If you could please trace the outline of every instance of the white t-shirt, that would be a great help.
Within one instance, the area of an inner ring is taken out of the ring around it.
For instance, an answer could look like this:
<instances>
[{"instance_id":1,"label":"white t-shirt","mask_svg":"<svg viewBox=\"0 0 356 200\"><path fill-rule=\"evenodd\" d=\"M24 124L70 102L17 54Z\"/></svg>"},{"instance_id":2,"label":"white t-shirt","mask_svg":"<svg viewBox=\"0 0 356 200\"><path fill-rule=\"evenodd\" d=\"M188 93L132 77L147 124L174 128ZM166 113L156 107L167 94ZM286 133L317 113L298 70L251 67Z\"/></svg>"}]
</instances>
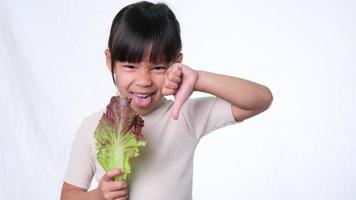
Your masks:
<instances>
[{"instance_id":1,"label":"white t-shirt","mask_svg":"<svg viewBox=\"0 0 356 200\"><path fill-rule=\"evenodd\" d=\"M201 137L216 129L232 124L236 123L231 110L231 104L221 99L214 97L203 97L190 99L183 104L178 121L171 118L171 106L174 104L172 100L163 99L159 107L149 114L142 117L144 121L144 125L142 132L147 143L140 151L140 156L131 160L132 172L129 176L128 182L129 186L129 200L145 200L149 199L156 200L187 200L192 199L192 180L194 151ZM104 111L105 110L95 113L84 119L77 132L73 143L69 162L65 176L64 181L78 187L88 189L93 177L99 182L102 176L105 172L96 159L96 152L94 132Z\"/></svg>"}]
</instances>

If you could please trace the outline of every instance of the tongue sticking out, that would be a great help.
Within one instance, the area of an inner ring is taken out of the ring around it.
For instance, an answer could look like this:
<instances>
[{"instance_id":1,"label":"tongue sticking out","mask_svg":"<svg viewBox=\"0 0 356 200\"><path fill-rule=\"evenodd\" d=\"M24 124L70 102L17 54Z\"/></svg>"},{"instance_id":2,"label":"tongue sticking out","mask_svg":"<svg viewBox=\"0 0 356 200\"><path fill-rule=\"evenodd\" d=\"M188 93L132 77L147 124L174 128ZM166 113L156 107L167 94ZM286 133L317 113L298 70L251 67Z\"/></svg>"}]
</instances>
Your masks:
<instances>
[{"instance_id":1,"label":"tongue sticking out","mask_svg":"<svg viewBox=\"0 0 356 200\"><path fill-rule=\"evenodd\" d=\"M133 94L132 99L137 106L141 107L145 107L149 105L150 104L152 99L152 95L148 95L147 97L140 97L136 95L134 95Z\"/></svg>"}]
</instances>

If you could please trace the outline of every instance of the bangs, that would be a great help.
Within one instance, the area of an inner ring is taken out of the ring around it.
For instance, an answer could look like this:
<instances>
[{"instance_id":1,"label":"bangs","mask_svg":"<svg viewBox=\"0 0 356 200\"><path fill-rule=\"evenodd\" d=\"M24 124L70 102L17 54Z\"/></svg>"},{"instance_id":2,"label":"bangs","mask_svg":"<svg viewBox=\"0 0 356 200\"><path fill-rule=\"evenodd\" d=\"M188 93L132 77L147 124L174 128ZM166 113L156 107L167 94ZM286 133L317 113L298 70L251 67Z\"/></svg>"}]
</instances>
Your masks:
<instances>
[{"instance_id":1,"label":"bangs","mask_svg":"<svg viewBox=\"0 0 356 200\"><path fill-rule=\"evenodd\" d=\"M120 35L117 41L113 43L112 52L112 58L116 61L136 63L141 62L144 58L148 56L151 63L169 63L173 61L179 55L180 49L177 52L177 48L173 43L169 42L169 38L164 35L160 36L150 35L143 36L136 33L128 32L124 34Z\"/></svg>"},{"instance_id":2,"label":"bangs","mask_svg":"<svg viewBox=\"0 0 356 200\"><path fill-rule=\"evenodd\" d=\"M116 61L138 63L148 56L151 63L163 63L168 64L175 60L178 56L181 50L181 46L180 31L178 22L175 18L174 14L166 11L166 5L162 4L156 5L152 4L155 6L150 5L141 7L129 8L123 9L114 19L113 25L117 24L111 28L111 36L109 40L109 47L112 59Z\"/></svg>"}]
</instances>

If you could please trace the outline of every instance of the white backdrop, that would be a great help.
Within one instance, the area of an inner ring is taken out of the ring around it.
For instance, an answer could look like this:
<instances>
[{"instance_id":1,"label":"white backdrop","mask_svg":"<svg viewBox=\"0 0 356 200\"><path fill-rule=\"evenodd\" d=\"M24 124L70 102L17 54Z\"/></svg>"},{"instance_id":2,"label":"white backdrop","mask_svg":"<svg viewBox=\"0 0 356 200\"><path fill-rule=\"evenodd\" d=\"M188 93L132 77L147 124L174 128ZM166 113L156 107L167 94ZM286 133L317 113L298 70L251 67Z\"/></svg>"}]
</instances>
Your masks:
<instances>
[{"instance_id":1,"label":"white backdrop","mask_svg":"<svg viewBox=\"0 0 356 200\"><path fill-rule=\"evenodd\" d=\"M195 156L193 195L194 199L255 200L356 200L356 113L356 65L356 2L351 0L320 0L280 1L247 0L185 1L166 1L172 8L181 24L184 56L184 63L194 68L242 77L267 85L274 93L274 102L267 112L237 125L221 129L202 139ZM68 0L46 1L22 1L0 0L0 189L0 199L13 200L24 199L33 200L58 199L74 133L82 118L104 107L116 92L104 61L104 51L108 38L111 21L120 8L132 1L72 1Z\"/></svg>"}]
</instances>

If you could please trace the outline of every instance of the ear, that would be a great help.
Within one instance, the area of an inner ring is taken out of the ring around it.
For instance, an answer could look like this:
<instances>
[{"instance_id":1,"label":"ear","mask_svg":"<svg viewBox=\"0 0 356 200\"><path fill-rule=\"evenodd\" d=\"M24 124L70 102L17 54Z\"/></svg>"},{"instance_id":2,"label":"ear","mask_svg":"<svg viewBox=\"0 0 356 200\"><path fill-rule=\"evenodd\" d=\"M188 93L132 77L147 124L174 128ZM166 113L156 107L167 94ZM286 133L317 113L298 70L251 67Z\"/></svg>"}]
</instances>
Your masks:
<instances>
[{"instance_id":1,"label":"ear","mask_svg":"<svg viewBox=\"0 0 356 200\"><path fill-rule=\"evenodd\" d=\"M180 63L182 63L183 58L183 54L184 53L180 52L175 62Z\"/></svg>"},{"instance_id":2,"label":"ear","mask_svg":"<svg viewBox=\"0 0 356 200\"><path fill-rule=\"evenodd\" d=\"M111 62L111 55L109 49L107 48L104 53L105 53L106 64L110 72L111 72L111 67L112 69Z\"/></svg>"}]
</instances>

